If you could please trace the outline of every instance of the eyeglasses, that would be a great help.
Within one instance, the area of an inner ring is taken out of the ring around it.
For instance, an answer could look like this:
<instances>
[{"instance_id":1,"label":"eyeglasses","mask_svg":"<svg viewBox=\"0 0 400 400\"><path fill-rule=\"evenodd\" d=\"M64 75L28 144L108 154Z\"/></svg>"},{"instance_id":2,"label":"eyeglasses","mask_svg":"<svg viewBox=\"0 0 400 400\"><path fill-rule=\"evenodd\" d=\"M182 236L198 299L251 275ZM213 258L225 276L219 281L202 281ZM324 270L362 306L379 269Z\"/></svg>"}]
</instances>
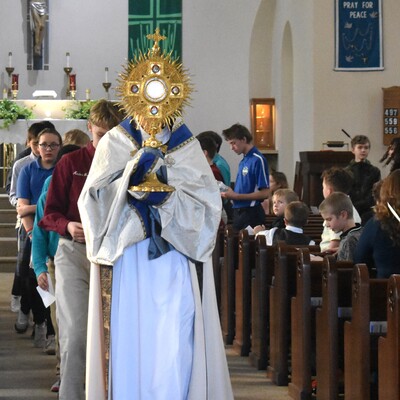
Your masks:
<instances>
[{"instance_id":1,"label":"eyeglasses","mask_svg":"<svg viewBox=\"0 0 400 400\"><path fill-rule=\"evenodd\" d=\"M56 143L46 144L48 143L40 143L39 146L44 150L48 149L49 147L52 150L54 150L58 148L59 146L60 148L60 144Z\"/></svg>"}]
</instances>

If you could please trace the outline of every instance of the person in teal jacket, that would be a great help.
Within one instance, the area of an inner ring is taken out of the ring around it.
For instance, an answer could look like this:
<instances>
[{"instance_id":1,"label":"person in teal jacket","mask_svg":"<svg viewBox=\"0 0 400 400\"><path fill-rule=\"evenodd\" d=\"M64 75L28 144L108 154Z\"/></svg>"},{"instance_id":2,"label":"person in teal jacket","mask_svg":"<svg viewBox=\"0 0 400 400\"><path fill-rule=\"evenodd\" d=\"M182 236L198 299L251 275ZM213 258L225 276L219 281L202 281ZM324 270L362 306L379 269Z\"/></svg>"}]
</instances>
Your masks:
<instances>
[{"instance_id":1,"label":"person in teal jacket","mask_svg":"<svg viewBox=\"0 0 400 400\"><path fill-rule=\"evenodd\" d=\"M47 273L50 274L53 285L55 285L55 272L54 257L58 246L59 234L53 231L47 231L39 227L38 223L44 215L44 211L46 199L52 176L49 176L44 183L41 193L36 206L36 211L32 234L32 262L35 274L37 278L39 286L44 290L48 290L48 284ZM55 333L55 338L48 338L48 342L46 346L51 352L52 344L54 343L57 360L56 373L57 378L50 391L57 393L60 385L60 356L58 346L58 328L56 318L56 307L54 302L51 306L51 318ZM63 147L60 151L58 159L63 155L80 148L80 146L70 144ZM46 280L38 279L41 274L45 274Z\"/></svg>"},{"instance_id":2,"label":"person in teal jacket","mask_svg":"<svg viewBox=\"0 0 400 400\"><path fill-rule=\"evenodd\" d=\"M38 201L35 217L32 238L32 263L34 268L35 274L38 279L41 273L49 273L47 263L49 258L53 259L57 249L59 236L55 231L46 231L38 226L38 223L43 216L47 193L51 180L51 176L49 176L44 183L41 194ZM48 285L42 288L47 291Z\"/></svg>"}]
</instances>

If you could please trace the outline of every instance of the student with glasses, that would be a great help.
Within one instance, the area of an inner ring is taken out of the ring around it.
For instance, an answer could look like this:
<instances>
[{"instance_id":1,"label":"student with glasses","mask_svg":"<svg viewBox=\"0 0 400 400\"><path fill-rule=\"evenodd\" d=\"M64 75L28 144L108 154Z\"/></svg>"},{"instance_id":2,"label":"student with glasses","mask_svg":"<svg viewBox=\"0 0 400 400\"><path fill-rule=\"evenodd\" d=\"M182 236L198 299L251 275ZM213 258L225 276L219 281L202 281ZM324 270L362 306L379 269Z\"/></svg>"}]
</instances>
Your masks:
<instances>
[{"instance_id":1,"label":"student with glasses","mask_svg":"<svg viewBox=\"0 0 400 400\"><path fill-rule=\"evenodd\" d=\"M62 139L60 134L54 129L46 128L40 132L37 138L40 157L23 168L19 175L17 183L17 211L26 234L25 239L20 241L19 273L22 280L22 298L27 298L30 302L35 325L34 344L35 347L44 348L46 341L46 336L54 335L54 330L51 322L49 310L45 308L39 294L36 289L37 285L36 275L30 265L32 231L36 208L36 204L41 193L42 187L46 179L52 174L59 150L62 144ZM28 317L24 304L21 304L21 311L16 324L16 331L22 319L27 325Z\"/></svg>"},{"instance_id":2,"label":"student with glasses","mask_svg":"<svg viewBox=\"0 0 400 400\"><path fill-rule=\"evenodd\" d=\"M37 145L44 150L50 150L52 151L59 148L60 146L60 144L56 143L51 143L49 144L45 143L41 143Z\"/></svg>"},{"instance_id":3,"label":"student with glasses","mask_svg":"<svg viewBox=\"0 0 400 400\"><path fill-rule=\"evenodd\" d=\"M17 206L16 189L17 191L17 182L20 172L24 166L34 161L39 157L38 136L40 132L46 128L55 129L54 125L49 121L40 121L42 122L33 123L28 129L26 142L27 148L18 154L7 176L6 190L9 196L10 203L15 207ZM26 317L30 310L30 305L27 299L21 299L21 284L18 272L18 267L16 264L16 268L13 285L11 293L11 311L19 313L19 321L17 321L16 328L17 332L24 333L28 327L28 320ZM17 232L17 239L24 238L26 233L21 223L20 218L18 218L16 226ZM23 305L23 312L21 312L21 302Z\"/></svg>"}]
</instances>

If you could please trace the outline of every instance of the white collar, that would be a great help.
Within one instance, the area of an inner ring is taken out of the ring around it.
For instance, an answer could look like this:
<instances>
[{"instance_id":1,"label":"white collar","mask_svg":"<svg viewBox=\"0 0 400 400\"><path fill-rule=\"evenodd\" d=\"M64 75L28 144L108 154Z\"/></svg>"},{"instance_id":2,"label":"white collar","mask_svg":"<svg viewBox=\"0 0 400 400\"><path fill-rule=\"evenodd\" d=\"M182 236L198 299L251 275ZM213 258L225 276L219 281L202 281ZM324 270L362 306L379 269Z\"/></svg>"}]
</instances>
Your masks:
<instances>
[{"instance_id":1,"label":"white collar","mask_svg":"<svg viewBox=\"0 0 400 400\"><path fill-rule=\"evenodd\" d=\"M303 229L298 227L290 226L286 226L285 229L286 229L293 232L297 233L301 233L301 234L303 233Z\"/></svg>"}]
</instances>

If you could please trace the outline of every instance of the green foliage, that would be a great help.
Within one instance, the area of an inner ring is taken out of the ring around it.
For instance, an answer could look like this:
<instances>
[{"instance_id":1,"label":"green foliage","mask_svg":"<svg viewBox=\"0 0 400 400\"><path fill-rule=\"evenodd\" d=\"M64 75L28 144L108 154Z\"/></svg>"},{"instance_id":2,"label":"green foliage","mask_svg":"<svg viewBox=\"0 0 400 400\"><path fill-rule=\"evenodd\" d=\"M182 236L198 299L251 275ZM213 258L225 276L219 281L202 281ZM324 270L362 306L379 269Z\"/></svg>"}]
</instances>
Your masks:
<instances>
[{"instance_id":1,"label":"green foliage","mask_svg":"<svg viewBox=\"0 0 400 400\"><path fill-rule=\"evenodd\" d=\"M32 109L24 106L19 105L13 101L6 99L0 100L0 118L3 122L0 125L0 129L4 129L15 123L17 119L33 119L33 114Z\"/></svg>"},{"instance_id":2,"label":"green foliage","mask_svg":"<svg viewBox=\"0 0 400 400\"><path fill-rule=\"evenodd\" d=\"M66 109L65 110L65 118L68 119L88 119L90 112L91 107L98 101L96 100L88 100L83 102L79 101L74 102L74 103L70 108Z\"/></svg>"}]
</instances>

